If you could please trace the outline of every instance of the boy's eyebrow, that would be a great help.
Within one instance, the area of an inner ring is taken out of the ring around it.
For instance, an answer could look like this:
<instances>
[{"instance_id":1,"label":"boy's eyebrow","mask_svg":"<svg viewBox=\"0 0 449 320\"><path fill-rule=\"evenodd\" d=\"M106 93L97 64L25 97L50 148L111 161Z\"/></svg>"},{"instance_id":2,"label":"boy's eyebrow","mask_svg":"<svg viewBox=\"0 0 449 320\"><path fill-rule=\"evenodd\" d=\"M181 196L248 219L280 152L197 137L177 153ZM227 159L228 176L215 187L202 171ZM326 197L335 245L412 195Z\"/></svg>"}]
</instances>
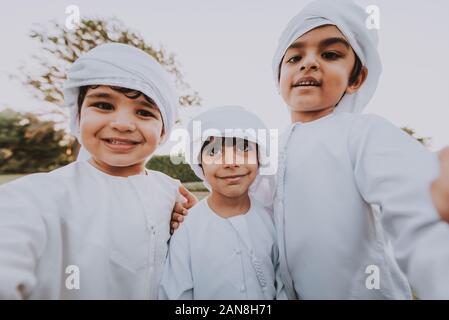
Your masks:
<instances>
[{"instance_id":1,"label":"boy's eyebrow","mask_svg":"<svg viewBox=\"0 0 449 320\"><path fill-rule=\"evenodd\" d=\"M86 98L100 98L111 99L114 97L110 94L105 92L93 92L87 95L86 94ZM143 100L135 100L135 103L139 104L146 107L157 110L159 110L159 108L154 104L147 102L149 101Z\"/></svg>"},{"instance_id":2,"label":"boy's eyebrow","mask_svg":"<svg viewBox=\"0 0 449 320\"><path fill-rule=\"evenodd\" d=\"M145 100L137 100L135 101L136 103L141 105L152 109L159 110L159 109L156 105Z\"/></svg>"},{"instance_id":3,"label":"boy's eyebrow","mask_svg":"<svg viewBox=\"0 0 449 320\"><path fill-rule=\"evenodd\" d=\"M338 37L331 37L333 38L329 38L322 40L319 44L319 48L322 49L334 44L339 44L337 43L343 44L346 48L350 49L350 45L344 38ZM286 51L290 49L301 49L305 47L306 43L298 41L299 42L295 42L288 47Z\"/></svg>"},{"instance_id":4,"label":"boy's eyebrow","mask_svg":"<svg viewBox=\"0 0 449 320\"><path fill-rule=\"evenodd\" d=\"M86 98L112 98L112 96L110 94L102 92L96 92L98 93L93 92L93 93L88 94L87 93Z\"/></svg>"},{"instance_id":5,"label":"boy's eyebrow","mask_svg":"<svg viewBox=\"0 0 449 320\"><path fill-rule=\"evenodd\" d=\"M320 40L319 47L321 49L322 49L334 44L342 44L348 49L350 48L350 44L343 38L339 37L331 37L333 38L328 38L321 41Z\"/></svg>"}]
</instances>

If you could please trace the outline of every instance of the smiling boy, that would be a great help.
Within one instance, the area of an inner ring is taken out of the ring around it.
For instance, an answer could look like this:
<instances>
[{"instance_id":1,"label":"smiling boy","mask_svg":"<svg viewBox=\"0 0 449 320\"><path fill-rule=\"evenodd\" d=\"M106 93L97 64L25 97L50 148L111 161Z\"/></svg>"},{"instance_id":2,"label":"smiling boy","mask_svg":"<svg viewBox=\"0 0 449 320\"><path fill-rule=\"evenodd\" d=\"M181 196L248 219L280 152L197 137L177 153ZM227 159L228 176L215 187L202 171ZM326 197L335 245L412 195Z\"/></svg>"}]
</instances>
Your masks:
<instances>
[{"instance_id":1,"label":"smiling boy","mask_svg":"<svg viewBox=\"0 0 449 320\"><path fill-rule=\"evenodd\" d=\"M33 174L0 186L0 299L156 299L168 246L171 212L177 198L179 183L162 173L145 169L145 164L158 146L170 132L176 118L177 100L171 81L163 68L147 53L127 45L113 43L98 46L80 57L69 70L64 90L65 101L70 110L72 131L89 155L88 161L78 161L48 173Z\"/></svg>"},{"instance_id":2,"label":"smiling boy","mask_svg":"<svg viewBox=\"0 0 449 320\"><path fill-rule=\"evenodd\" d=\"M210 109L192 120L189 126L189 133L193 133L192 127L195 122L201 122L202 132L200 137L191 137L191 150L198 150L197 154L191 153L190 165L194 171L211 191L210 195L193 207L184 222L172 237L159 295L164 299L270 299L286 297L278 273L278 252L273 221L271 212L250 195L250 189L255 188L264 177L259 175L260 167L269 165L263 157L265 148L263 140L251 134L245 136L238 130L251 130L266 129L262 122L254 115L240 107L229 106ZM210 131L214 129L214 135L208 136Z\"/></svg>"}]
</instances>

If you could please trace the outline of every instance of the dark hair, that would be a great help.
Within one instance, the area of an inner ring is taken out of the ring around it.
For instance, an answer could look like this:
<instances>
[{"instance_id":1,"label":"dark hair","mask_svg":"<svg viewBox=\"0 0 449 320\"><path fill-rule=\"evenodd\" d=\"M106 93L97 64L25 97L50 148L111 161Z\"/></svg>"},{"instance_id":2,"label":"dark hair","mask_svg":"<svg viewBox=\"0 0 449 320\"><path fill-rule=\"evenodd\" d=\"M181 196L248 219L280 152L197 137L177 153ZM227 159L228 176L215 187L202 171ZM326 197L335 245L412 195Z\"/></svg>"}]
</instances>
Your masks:
<instances>
[{"instance_id":1,"label":"dark hair","mask_svg":"<svg viewBox=\"0 0 449 320\"><path fill-rule=\"evenodd\" d=\"M214 137L209 137L203 144L198 158L199 164L199 165L202 169L202 155L205 148L212 142ZM259 163L259 148L257 142L256 144L256 150L258 165ZM222 147L226 142L227 139L228 141L232 138L227 138L219 137L217 138L222 138ZM235 146L238 138L234 137L232 139L233 146ZM248 144L250 142L246 139L241 139L245 142L244 143Z\"/></svg>"},{"instance_id":2,"label":"dark hair","mask_svg":"<svg viewBox=\"0 0 449 320\"><path fill-rule=\"evenodd\" d=\"M360 59L354 51L355 57L355 62L349 78L348 85L351 85L355 83L361 72L363 67L362 63Z\"/></svg>"},{"instance_id":3,"label":"dark hair","mask_svg":"<svg viewBox=\"0 0 449 320\"><path fill-rule=\"evenodd\" d=\"M127 97L131 99L136 99L142 95L143 95L146 101L155 106L157 106L153 99L152 99L138 90L131 89L118 86L107 86L113 90L121 93ZM78 104L78 117L80 117L81 112L81 108L85 98L88 90L91 89L95 89L99 87L101 85L88 85L84 86L79 87L79 93L77 102Z\"/></svg>"}]
</instances>

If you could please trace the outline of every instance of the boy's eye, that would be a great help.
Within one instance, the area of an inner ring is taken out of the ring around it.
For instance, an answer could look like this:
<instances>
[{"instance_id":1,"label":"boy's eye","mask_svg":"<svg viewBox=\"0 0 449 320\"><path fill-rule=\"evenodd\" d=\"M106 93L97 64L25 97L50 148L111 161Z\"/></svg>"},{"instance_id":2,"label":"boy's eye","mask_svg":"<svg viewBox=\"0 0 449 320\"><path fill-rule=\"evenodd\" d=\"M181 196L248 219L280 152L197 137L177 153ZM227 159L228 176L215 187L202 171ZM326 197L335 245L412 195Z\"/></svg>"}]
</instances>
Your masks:
<instances>
[{"instance_id":1,"label":"boy's eye","mask_svg":"<svg viewBox=\"0 0 449 320\"><path fill-rule=\"evenodd\" d=\"M143 109L139 109L136 113L138 115L144 117L155 117L155 115L151 112L147 110Z\"/></svg>"},{"instance_id":2,"label":"boy's eye","mask_svg":"<svg viewBox=\"0 0 449 320\"><path fill-rule=\"evenodd\" d=\"M323 54L322 52L322 57L327 60L335 60L341 57L341 55L335 52L324 52Z\"/></svg>"},{"instance_id":3,"label":"boy's eye","mask_svg":"<svg viewBox=\"0 0 449 320\"><path fill-rule=\"evenodd\" d=\"M109 103L99 102L97 103L92 104L93 107L103 110L113 110L113 105Z\"/></svg>"},{"instance_id":4,"label":"boy's eye","mask_svg":"<svg viewBox=\"0 0 449 320\"><path fill-rule=\"evenodd\" d=\"M221 153L221 147L216 146L212 148L211 149L209 152L209 156L214 156L220 153Z\"/></svg>"},{"instance_id":5,"label":"boy's eye","mask_svg":"<svg viewBox=\"0 0 449 320\"><path fill-rule=\"evenodd\" d=\"M301 56L297 55L296 55L292 57L287 60L287 63L295 63L300 61L301 60Z\"/></svg>"},{"instance_id":6,"label":"boy's eye","mask_svg":"<svg viewBox=\"0 0 449 320\"><path fill-rule=\"evenodd\" d=\"M210 156L214 156L220 153L221 153L221 150L223 148L219 145L214 145L210 147L207 151L207 155Z\"/></svg>"},{"instance_id":7,"label":"boy's eye","mask_svg":"<svg viewBox=\"0 0 449 320\"><path fill-rule=\"evenodd\" d=\"M247 152L252 150L252 145L251 147L247 141L243 142L245 143L237 143L237 151L243 152Z\"/></svg>"}]
</instances>

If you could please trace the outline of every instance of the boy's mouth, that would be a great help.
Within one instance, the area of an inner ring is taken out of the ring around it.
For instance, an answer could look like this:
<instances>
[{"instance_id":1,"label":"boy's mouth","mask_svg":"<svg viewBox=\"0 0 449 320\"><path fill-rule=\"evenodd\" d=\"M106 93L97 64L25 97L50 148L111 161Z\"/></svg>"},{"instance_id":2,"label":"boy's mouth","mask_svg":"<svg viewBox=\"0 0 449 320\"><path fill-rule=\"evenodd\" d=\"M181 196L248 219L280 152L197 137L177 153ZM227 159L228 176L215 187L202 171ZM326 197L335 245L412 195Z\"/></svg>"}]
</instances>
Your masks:
<instances>
[{"instance_id":1,"label":"boy's mouth","mask_svg":"<svg viewBox=\"0 0 449 320\"><path fill-rule=\"evenodd\" d=\"M141 142L134 140L119 138L103 138L105 139L101 139L105 144L108 149L113 152L124 153L130 152L131 151L135 149Z\"/></svg>"},{"instance_id":2,"label":"boy's mouth","mask_svg":"<svg viewBox=\"0 0 449 320\"><path fill-rule=\"evenodd\" d=\"M242 174L238 175L231 175L220 177L219 178L224 180L228 182L229 183L236 183L240 182L241 179L247 175L248 174Z\"/></svg>"},{"instance_id":3,"label":"boy's mouth","mask_svg":"<svg viewBox=\"0 0 449 320\"><path fill-rule=\"evenodd\" d=\"M129 140L130 139L114 138L107 138L102 140L110 144L115 145L135 145L140 143L139 141Z\"/></svg>"},{"instance_id":4,"label":"boy's mouth","mask_svg":"<svg viewBox=\"0 0 449 320\"><path fill-rule=\"evenodd\" d=\"M298 87L317 87L321 86L321 82L316 79L312 77L305 77L301 78L292 85L293 88Z\"/></svg>"}]
</instances>

